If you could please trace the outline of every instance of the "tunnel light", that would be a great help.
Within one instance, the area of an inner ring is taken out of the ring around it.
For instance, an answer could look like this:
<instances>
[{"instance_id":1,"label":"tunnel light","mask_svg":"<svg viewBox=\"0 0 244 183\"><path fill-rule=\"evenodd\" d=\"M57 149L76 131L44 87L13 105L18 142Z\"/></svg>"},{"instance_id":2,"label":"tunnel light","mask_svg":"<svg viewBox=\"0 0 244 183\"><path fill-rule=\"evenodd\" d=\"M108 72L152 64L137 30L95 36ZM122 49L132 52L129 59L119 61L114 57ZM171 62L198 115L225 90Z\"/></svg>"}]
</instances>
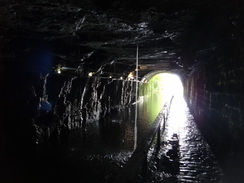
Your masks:
<instances>
[{"instance_id":1,"label":"tunnel light","mask_svg":"<svg viewBox=\"0 0 244 183\"><path fill-rule=\"evenodd\" d=\"M129 72L128 78L129 80L133 80L134 78L132 71L130 74Z\"/></svg>"},{"instance_id":2,"label":"tunnel light","mask_svg":"<svg viewBox=\"0 0 244 183\"><path fill-rule=\"evenodd\" d=\"M63 72L69 71L73 72L77 72L75 73L80 72L79 69L75 68L62 66L60 64L56 66L55 71L57 74L61 74Z\"/></svg>"},{"instance_id":3,"label":"tunnel light","mask_svg":"<svg viewBox=\"0 0 244 183\"><path fill-rule=\"evenodd\" d=\"M110 74L109 78L111 79L112 77Z\"/></svg>"},{"instance_id":4,"label":"tunnel light","mask_svg":"<svg viewBox=\"0 0 244 183\"><path fill-rule=\"evenodd\" d=\"M60 74L61 74L61 69L57 69L57 73Z\"/></svg>"},{"instance_id":5,"label":"tunnel light","mask_svg":"<svg viewBox=\"0 0 244 183\"><path fill-rule=\"evenodd\" d=\"M149 81L146 81L146 79L142 79L141 82L144 83L150 83L146 85L142 85L141 91L146 93L143 94L147 95L150 93L161 93L165 100L167 100L171 98L173 96L183 96L183 87L182 83L180 79L177 75L170 73L160 73L151 78Z\"/></svg>"},{"instance_id":6,"label":"tunnel light","mask_svg":"<svg viewBox=\"0 0 244 183\"><path fill-rule=\"evenodd\" d=\"M58 65L55 70L55 71L57 74L61 74L62 70L62 69L61 65Z\"/></svg>"},{"instance_id":7,"label":"tunnel light","mask_svg":"<svg viewBox=\"0 0 244 183\"><path fill-rule=\"evenodd\" d=\"M123 77L121 75L120 80L123 80Z\"/></svg>"},{"instance_id":8,"label":"tunnel light","mask_svg":"<svg viewBox=\"0 0 244 183\"><path fill-rule=\"evenodd\" d=\"M183 95L183 87L182 83L180 79L177 75L169 73L164 73L157 75L158 79L158 83L161 83L158 85L159 89L161 88L164 98L169 99L173 96L178 96L182 97Z\"/></svg>"},{"instance_id":9,"label":"tunnel light","mask_svg":"<svg viewBox=\"0 0 244 183\"><path fill-rule=\"evenodd\" d=\"M93 76L93 74L94 73L90 72L88 74L89 77Z\"/></svg>"}]
</instances>

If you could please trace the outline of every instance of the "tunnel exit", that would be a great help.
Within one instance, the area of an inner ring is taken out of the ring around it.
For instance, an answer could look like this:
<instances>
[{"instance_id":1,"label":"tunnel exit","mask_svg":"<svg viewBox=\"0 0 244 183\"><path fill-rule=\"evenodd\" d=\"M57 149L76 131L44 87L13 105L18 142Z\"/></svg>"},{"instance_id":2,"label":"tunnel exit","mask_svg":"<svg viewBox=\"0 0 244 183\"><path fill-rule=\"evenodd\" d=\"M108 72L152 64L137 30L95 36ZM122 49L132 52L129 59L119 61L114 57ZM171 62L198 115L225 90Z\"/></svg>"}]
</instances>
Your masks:
<instances>
[{"instance_id":1,"label":"tunnel exit","mask_svg":"<svg viewBox=\"0 0 244 183\"><path fill-rule=\"evenodd\" d=\"M156 119L159 115L161 113L165 110L169 111L171 100L181 98L184 102L183 95L183 87L182 83L180 79L176 74L170 73L155 73L144 77L140 83L139 92L139 102L136 107L136 111L135 120L135 143L134 147L140 146L145 142L141 142L137 139L143 139L147 136L148 132L152 127L152 126L156 124Z\"/></svg>"},{"instance_id":2,"label":"tunnel exit","mask_svg":"<svg viewBox=\"0 0 244 183\"><path fill-rule=\"evenodd\" d=\"M161 120L161 125L164 126L161 131L161 136L157 136L160 140L160 148L155 144L154 152L149 152L147 156L148 160L148 182L199 182L217 182L221 181L222 173L220 168L209 146L204 139L197 127L194 119L187 105L183 96L183 85L179 76L169 73L160 73L152 77L146 84L141 86L140 96L144 99L144 104L140 104L145 107L139 110L139 114L142 110L149 118L151 117L160 116L161 111L167 106L168 110L168 115L166 121ZM172 155L173 150L172 141L173 137L177 137L178 141L178 150L174 152L177 156ZM142 123L143 119L143 115L140 115L139 121ZM149 121L156 121L153 117Z\"/></svg>"},{"instance_id":3,"label":"tunnel exit","mask_svg":"<svg viewBox=\"0 0 244 183\"><path fill-rule=\"evenodd\" d=\"M149 94L158 93L162 93L165 98L167 98L173 95L174 96L178 96L183 97L183 86L180 78L178 75L171 73L159 73L150 78L146 79L146 77L145 76L142 80L142 83L140 87L140 91L139 94L141 96L148 96Z\"/></svg>"},{"instance_id":4,"label":"tunnel exit","mask_svg":"<svg viewBox=\"0 0 244 183\"><path fill-rule=\"evenodd\" d=\"M220 168L210 148L204 139L197 127L194 119L187 105L183 96L183 86L180 77L171 73L161 73L152 75L152 77L143 77L139 90L140 101L135 105L138 105L138 118L135 118L134 135L134 148L133 153L122 172L116 179L116 183L126 182L124 178L127 177L134 177L131 174L130 168L138 169L139 164L134 163L140 160L142 162L144 151L148 152L146 156L147 162L141 165L145 169L141 173L142 179L147 179L147 182L216 182L221 181L222 173ZM177 138L177 146L171 145L176 143Z\"/></svg>"},{"instance_id":5,"label":"tunnel exit","mask_svg":"<svg viewBox=\"0 0 244 183\"><path fill-rule=\"evenodd\" d=\"M150 77L152 78L146 76L142 79L142 83L140 86L139 91L140 101L139 108L145 108L141 111L147 111L147 115L150 116L152 122L155 119L164 106L168 104L172 98L180 98L184 100L183 97L183 85L179 76L175 74L171 73L160 73Z\"/></svg>"}]
</instances>

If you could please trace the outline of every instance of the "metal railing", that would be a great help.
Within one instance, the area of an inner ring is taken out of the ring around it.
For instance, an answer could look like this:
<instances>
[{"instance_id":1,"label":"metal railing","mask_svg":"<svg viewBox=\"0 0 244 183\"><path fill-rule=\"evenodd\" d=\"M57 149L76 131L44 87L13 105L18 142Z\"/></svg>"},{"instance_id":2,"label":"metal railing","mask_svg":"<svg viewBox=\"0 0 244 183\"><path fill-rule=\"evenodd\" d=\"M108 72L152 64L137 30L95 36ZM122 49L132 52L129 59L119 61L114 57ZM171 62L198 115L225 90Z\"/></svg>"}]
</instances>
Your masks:
<instances>
[{"instance_id":1,"label":"metal railing","mask_svg":"<svg viewBox=\"0 0 244 183\"><path fill-rule=\"evenodd\" d=\"M158 152L160 148L161 144L161 135L165 129L165 125L167 121L170 109L171 104L173 99L173 96L170 101L164 105L163 109L161 111L155 120L148 134L146 139L144 141L146 142L142 145L144 146L139 146L137 147L128 161L122 169L118 175L115 180L115 183L133 183L137 182L137 178L139 174L140 170L141 172L142 178L142 182L146 182L147 178L147 156L148 152L154 141L156 137L157 138L156 145L156 152Z\"/></svg>"}]
</instances>

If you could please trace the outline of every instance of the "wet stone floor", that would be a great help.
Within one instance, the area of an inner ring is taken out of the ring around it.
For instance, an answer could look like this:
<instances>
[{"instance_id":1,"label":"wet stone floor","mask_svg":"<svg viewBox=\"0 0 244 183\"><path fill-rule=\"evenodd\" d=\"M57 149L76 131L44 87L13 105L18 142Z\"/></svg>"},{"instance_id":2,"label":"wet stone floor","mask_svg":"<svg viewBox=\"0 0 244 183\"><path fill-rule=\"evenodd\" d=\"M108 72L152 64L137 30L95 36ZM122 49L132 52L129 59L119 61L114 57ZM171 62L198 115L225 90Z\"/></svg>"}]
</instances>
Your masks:
<instances>
[{"instance_id":1,"label":"wet stone floor","mask_svg":"<svg viewBox=\"0 0 244 183\"><path fill-rule=\"evenodd\" d=\"M199 131L189 110L184 100L185 99L175 98L172 103L170 111L167 122L165 124L165 129L162 127L161 144L159 149L157 152L155 146L151 148L148 154L147 182L162 182L177 183L175 182L185 183L189 182L196 183L218 183L223 182L223 175L221 169L216 160L208 145Z\"/></svg>"}]
</instances>

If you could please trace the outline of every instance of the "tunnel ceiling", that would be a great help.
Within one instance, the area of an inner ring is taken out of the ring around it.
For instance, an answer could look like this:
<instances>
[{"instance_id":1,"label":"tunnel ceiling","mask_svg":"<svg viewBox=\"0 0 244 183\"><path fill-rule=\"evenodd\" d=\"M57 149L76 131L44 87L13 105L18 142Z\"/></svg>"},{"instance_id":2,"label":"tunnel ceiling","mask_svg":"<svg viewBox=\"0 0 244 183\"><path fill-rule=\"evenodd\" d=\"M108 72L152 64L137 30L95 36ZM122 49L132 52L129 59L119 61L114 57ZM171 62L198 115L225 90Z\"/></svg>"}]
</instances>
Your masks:
<instances>
[{"instance_id":1,"label":"tunnel ceiling","mask_svg":"<svg viewBox=\"0 0 244 183\"><path fill-rule=\"evenodd\" d=\"M93 72L98 75L109 75L109 73L117 73L117 75L126 75L135 69L136 47L139 46L139 75L142 76L154 70L170 71L174 71L188 74L194 71L208 55L207 53L219 46L223 40L231 37L232 29L235 25L241 22L241 16L237 13L238 1L229 2L225 1L216 1L208 0L202 1L184 0L186 1L174 0L170 1L166 0L159 1L117 0L118 1L106 0L102 1L96 0L86 0L82 1L74 0L60 1L56 0L50 1L39 0L33 1L11 1L1 0L0 5L1 10L0 17L0 23L1 55L6 61L8 68L19 68L25 70L31 69L28 65L35 63L37 58L40 60L46 58L42 55L47 55L51 61L52 67L65 67L68 74L78 74L84 77L88 72Z\"/></svg>"}]
</instances>

